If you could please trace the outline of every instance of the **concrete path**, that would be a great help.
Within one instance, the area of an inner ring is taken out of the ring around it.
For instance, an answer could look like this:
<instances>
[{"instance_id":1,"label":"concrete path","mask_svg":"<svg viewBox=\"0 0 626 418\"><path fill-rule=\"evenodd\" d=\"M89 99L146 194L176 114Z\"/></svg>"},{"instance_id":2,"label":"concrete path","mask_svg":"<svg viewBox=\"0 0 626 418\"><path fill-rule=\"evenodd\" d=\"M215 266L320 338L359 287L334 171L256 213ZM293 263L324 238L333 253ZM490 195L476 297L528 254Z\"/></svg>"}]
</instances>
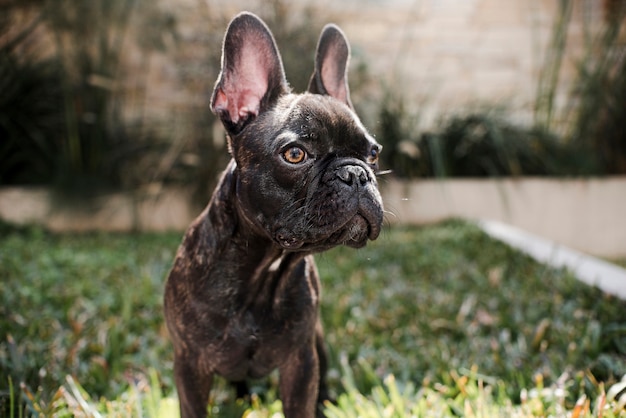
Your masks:
<instances>
[{"instance_id":1,"label":"concrete path","mask_svg":"<svg viewBox=\"0 0 626 418\"><path fill-rule=\"evenodd\" d=\"M596 286L605 292L626 300L626 269L605 261L565 247L553 242L526 232L520 229L495 221L482 220L477 223L490 236L526 253L538 261L552 266L556 268L566 267L581 281L590 285Z\"/></svg>"}]
</instances>

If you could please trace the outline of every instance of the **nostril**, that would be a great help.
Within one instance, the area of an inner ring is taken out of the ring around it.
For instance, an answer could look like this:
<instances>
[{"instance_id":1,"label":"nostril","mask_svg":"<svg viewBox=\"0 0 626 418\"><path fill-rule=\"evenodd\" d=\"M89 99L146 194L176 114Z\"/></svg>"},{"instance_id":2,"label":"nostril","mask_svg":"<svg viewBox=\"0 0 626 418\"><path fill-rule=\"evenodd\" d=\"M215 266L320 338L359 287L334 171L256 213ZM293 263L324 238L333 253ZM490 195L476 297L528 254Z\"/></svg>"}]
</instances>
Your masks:
<instances>
[{"instance_id":1,"label":"nostril","mask_svg":"<svg viewBox=\"0 0 626 418\"><path fill-rule=\"evenodd\" d=\"M365 185L369 180L367 173L362 167L356 166L342 166L337 172L337 177L343 182L351 186L357 182L361 185Z\"/></svg>"},{"instance_id":2,"label":"nostril","mask_svg":"<svg viewBox=\"0 0 626 418\"><path fill-rule=\"evenodd\" d=\"M359 178L361 185L365 185L369 180L369 178L367 174L364 169L360 169Z\"/></svg>"},{"instance_id":3,"label":"nostril","mask_svg":"<svg viewBox=\"0 0 626 418\"><path fill-rule=\"evenodd\" d=\"M337 172L337 177L343 182L349 185L352 185L354 181L354 175L352 171L348 168L344 167Z\"/></svg>"}]
</instances>

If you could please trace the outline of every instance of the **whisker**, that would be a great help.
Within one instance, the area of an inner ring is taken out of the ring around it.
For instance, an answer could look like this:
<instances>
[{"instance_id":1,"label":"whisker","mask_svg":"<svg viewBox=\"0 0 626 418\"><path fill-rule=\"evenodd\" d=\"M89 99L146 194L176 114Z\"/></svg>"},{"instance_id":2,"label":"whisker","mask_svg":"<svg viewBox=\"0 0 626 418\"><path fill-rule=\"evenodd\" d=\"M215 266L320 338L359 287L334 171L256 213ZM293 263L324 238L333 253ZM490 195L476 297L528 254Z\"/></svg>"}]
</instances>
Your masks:
<instances>
[{"instance_id":1,"label":"whisker","mask_svg":"<svg viewBox=\"0 0 626 418\"><path fill-rule=\"evenodd\" d=\"M396 221L399 220L398 215L392 211L388 210L383 210L384 220L387 222L391 222L390 218L394 218Z\"/></svg>"}]
</instances>

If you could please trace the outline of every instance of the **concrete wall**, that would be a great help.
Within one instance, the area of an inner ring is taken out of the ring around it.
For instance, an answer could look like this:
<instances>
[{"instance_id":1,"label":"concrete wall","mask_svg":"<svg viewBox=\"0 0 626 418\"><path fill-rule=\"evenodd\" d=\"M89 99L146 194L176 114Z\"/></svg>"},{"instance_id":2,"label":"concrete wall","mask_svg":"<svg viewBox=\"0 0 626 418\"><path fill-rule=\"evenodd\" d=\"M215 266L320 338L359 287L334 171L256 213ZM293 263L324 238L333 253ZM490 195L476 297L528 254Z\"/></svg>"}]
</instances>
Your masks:
<instances>
[{"instance_id":1,"label":"concrete wall","mask_svg":"<svg viewBox=\"0 0 626 418\"><path fill-rule=\"evenodd\" d=\"M556 242L590 254L605 256L626 256L626 177L617 177L605 179L560 180L556 179L458 180L405 182L391 181L383 186L386 208L389 212L387 217L391 223L429 223L452 217L501 221Z\"/></svg>"},{"instance_id":2,"label":"concrete wall","mask_svg":"<svg viewBox=\"0 0 626 418\"><path fill-rule=\"evenodd\" d=\"M501 221L556 242L590 254L609 257L626 256L626 177L604 179L557 180L553 179L486 180L460 180L403 182L391 179L381 179L381 188L387 213L386 220L393 224L426 224L452 217ZM133 195L119 193L80 203L76 201L64 202L45 189L0 188L0 219L20 224L35 223L56 231L112 230L117 231L140 230L184 230L202 208L191 204L190 192L178 189L168 189L160 192Z\"/></svg>"},{"instance_id":3,"label":"concrete wall","mask_svg":"<svg viewBox=\"0 0 626 418\"><path fill-rule=\"evenodd\" d=\"M44 188L26 188L8 187L0 189L0 219L17 224L34 224L43 226L53 231L75 231L79 232L95 230L116 231L152 231L185 230L193 218L201 211L191 203L191 192L179 189L170 189L152 193L114 193L90 199L64 198Z\"/></svg>"},{"instance_id":4,"label":"concrete wall","mask_svg":"<svg viewBox=\"0 0 626 418\"><path fill-rule=\"evenodd\" d=\"M475 106L504 107L517 120L527 122L532 118L539 74L544 62L559 10L559 2L554 0L299 0L285 3L289 5L292 19L310 12L315 14L314 22L320 26L328 20L339 24L348 36L353 47L353 64L365 63L372 77L375 91L387 86L405 95L411 112L418 116L423 127L428 127L441 116L466 111ZM211 55L212 65L217 65L219 38L205 39L208 33L220 32L231 17L241 10L248 10L263 16L272 8L271 3L261 0L160 0L161 5L178 18L183 35L172 53L161 54L151 62L148 77L147 101L157 105L147 112L166 109L172 103L198 103L205 106L207 92L182 87L176 73L194 71ZM574 4L556 102L564 105L577 71L576 66L583 54L585 29L595 29L603 20L604 0L575 0ZM365 98L354 102L361 108L376 107L374 103L366 103L372 96L364 93ZM303 51L303 59L313 61L313 51ZM213 79L206 81L204 88L210 89Z\"/></svg>"}]
</instances>

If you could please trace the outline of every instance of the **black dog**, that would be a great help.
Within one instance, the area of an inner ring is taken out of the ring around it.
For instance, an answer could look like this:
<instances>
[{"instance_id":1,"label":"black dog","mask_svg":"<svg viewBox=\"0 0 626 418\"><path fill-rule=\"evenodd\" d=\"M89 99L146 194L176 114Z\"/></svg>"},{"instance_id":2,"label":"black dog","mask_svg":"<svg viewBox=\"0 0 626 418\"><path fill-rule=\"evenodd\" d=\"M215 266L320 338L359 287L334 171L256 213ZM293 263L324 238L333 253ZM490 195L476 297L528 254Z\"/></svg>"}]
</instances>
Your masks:
<instances>
[{"instance_id":1,"label":"black dog","mask_svg":"<svg viewBox=\"0 0 626 418\"><path fill-rule=\"evenodd\" d=\"M354 247L364 246L368 239L376 239L381 229L383 210L375 176L380 146L367 132L352 109L347 82L348 43L338 26L326 25L318 42L314 71L307 94L291 94L286 80L280 56L271 32L260 19L250 13L241 13L229 24L223 44L222 69L212 96L211 108L218 115L227 131L232 159L207 207L189 228L179 249L165 288L165 316L175 350L175 377L183 418L206 416L213 373L236 383L264 376L277 368L280 374L279 388L285 416L289 418L314 417L317 403L327 397L325 384L326 358L319 313L319 280L312 254L342 244Z\"/></svg>"}]
</instances>

